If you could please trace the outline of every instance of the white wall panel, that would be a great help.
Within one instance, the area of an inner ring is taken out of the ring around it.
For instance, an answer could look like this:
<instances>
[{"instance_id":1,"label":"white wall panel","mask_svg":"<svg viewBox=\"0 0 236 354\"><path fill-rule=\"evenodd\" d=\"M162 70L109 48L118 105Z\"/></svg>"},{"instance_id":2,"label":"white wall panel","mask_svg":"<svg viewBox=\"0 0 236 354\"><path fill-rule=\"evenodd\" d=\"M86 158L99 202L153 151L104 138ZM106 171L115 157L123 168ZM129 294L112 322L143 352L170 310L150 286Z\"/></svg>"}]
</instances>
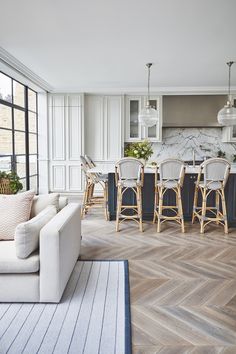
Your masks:
<instances>
[{"instance_id":1,"label":"white wall panel","mask_svg":"<svg viewBox=\"0 0 236 354\"><path fill-rule=\"evenodd\" d=\"M81 175L80 156L84 151L84 137L83 114L83 94L51 94L49 97L49 103L50 131L49 135L50 159L50 191L75 192L81 192L83 187L82 179Z\"/></svg>"},{"instance_id":2,"label":"white wall panel","mask_svg":"<svg viewBox=\"0 0 236 354\"><path fill-rule=\"evenodd\" d=\"M114 161L118 160L121 156L122 144L122 98L119 96L107 96L106 99L106 112L107 120L106 118L107 131L106 135L107 137L106 150L106 154L107 160L111 160Z\"/></svg>"},{"instance_id":3,"label":"white wall panel","mask_svg":"<svg viewBox=\"0 0 236 354\"><path fill-rule=\"evenodd\" d=\"M68 107L68 147L69 157L68 155L69 160L74 161L79 160L82 152L82 133L81 135L82 130L81 111L81 107L78 107L74 106L72 107Z\"/></svg>"},{"instance_id":4,"label":"white wall panel","mask_svg":"<svg viewBox=\"0 0 236 354\"><path fill-rule=\"evenodd\" d=\"M61 160L61 161L65 159L65 104L66 104L64 95L58 95L54 96L51 96L49 102L49 106L50 104L49 110L51 118L51 123L50 136L52 144L52 159L57 161Z\"/></svg>"},{"instance_id":5,"label":"white wall panel","mask_svg":"<svg viewBox=\"0 0 236 354\"><path fill-rule=\"evenodd\" d=\"M95 160L103 160L104 154L104 144L103 140L104 140L103 107L103 96L87 95L85 98L85 115L84 119L85 125L85 150L86 154L90 156Z\"/></svg>"},{"instance_id":6,"label":"white wall panel","mask_svg":"<svg viewBox=\"0 0 236 354\"><path fill-rule=\"evenodd\" d=\"M58 191L66 191L66 173L65 166L63 165L53 165L52 168L52 182L53 190Z\"/></svg>"},{"instance_id":7,"label":"white wall panel","mask_svg":"<svg viewBox=\"0 0 236 354\"><path fill-rule=\"evenodd\" d=\"M69 182L69 186L68 187L69 191L77 191L77 192L81 190L82 189L81 180L81 167L79 166L68 166L69 178L68 177Z\"/></svg>"}]
</instances>

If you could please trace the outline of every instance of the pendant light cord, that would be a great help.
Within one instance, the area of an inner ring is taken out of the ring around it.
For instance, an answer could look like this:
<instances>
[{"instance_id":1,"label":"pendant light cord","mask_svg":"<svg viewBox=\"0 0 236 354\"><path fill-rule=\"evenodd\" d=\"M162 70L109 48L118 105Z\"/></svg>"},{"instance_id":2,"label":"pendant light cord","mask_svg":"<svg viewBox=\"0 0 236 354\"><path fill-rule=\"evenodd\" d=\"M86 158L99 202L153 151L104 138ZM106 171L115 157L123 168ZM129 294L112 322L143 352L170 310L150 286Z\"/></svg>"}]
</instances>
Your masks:
<instances>
[{"instance_id":1,"label":"pendant light cord","mask_svg":"<svg viewBox=\"0 0 236 354\"><path fill-rule=\"evenodd\" d=\"M230 104L231 102L231 67L233 63L234 65L234 61L229 61L231 62L227 62L227 64L229 68L228 83L228 100Z\"/></svg>"},{"instance_id":2,"label":"pendant light cord","mask_svg":"<svg viewBox=\"0 0 236 354\"><path fill-rule=\"evenodd\" d=\"M147 106L150 106L150 69L152 65L152 63L147 63L146 65L148 69L148 93L147 102Z\"/></svg>"},{"instance_id":3,"label":"pendant light cord","mask_svg":"<svg viewBox=\"0 0 236 354\"><path fill-rule=\"evenodd\" d=\"M150 97L150 65L148 68L148 103L149 105Z\"/></svg>"}]
</instances>

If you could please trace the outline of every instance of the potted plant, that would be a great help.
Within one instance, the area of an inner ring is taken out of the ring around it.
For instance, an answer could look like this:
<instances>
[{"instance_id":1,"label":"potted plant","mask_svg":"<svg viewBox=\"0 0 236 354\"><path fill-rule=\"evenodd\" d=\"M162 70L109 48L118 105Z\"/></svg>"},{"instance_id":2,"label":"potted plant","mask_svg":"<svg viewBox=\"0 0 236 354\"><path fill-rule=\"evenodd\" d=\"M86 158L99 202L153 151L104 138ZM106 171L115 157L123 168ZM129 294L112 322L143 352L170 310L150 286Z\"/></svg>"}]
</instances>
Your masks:
<instances>
[{"instance_id":1,"label":"potted plant","mask_svg":"<svg viewBox=\"0 0 236 354\"><path fill-rule=\"evenodd\" d=\"M20 181L20 179L16 172L8 172L0 171L0 194L15 194L19 191L23 189L23 185Z\"/></svg>"},{"instance_id":2,"label":"potted plant","mask_svg":"<svg viewBox=\"0 0 236 354\"><path fill-rule=\"evenodd\" d=\"M153 154L152 145L149 141L145 140L141 142L138 142L130 143L126 146L125 151L125 156L128 157L133 157L144 161L144 165L147 161L151 156Z\"/></svg>"}]
</instances>

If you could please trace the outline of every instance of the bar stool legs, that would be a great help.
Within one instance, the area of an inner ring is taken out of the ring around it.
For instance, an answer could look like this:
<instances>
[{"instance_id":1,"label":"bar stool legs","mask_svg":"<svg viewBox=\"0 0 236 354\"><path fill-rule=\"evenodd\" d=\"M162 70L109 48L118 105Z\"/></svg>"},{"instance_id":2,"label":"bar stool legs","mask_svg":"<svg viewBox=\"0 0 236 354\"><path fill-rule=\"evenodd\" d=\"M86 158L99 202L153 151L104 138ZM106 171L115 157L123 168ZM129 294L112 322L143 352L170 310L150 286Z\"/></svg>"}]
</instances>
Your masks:
<instances>
[{"instance_id":1,"label":"bar stool legs","mask_svg":"<svg viewBox=\"0 0 236 354\"><path fill-rule=\"evenodd\" d=\"M202 195L202 213L200 223L200 233L204 233L204 222L206 218L206 197L207 199L206 189L204 188Z\"/></svg>"},{"instance_id":2,"label":"bar stool legs","mask_svg":"<svg viewBox=\"0 0 236 354\"><path fill-rule=\"evenodd\" d=\"M123 196L125 192L128 188L127 187L118 186L117 189L117 202L116 223L116 229L117 233L119 230L119 226L123 221L127 220L131 220L136 221L139 225L139 229L142 233L143 232L142 213L142 187L140 186L129 188L133 190L136 196L136 200L137 204L135 205L123 205ZM136 214L132 215L125 215L124 212L126 210L132 210Z\"/></svg>"},{"instance_id":3,"label":"bar stool legs","mask_svg":"<svg viewBox=\"0 0 236 354\"><path fill-rule=\"evenodd\" d=\"M155 203L154 217L153 220L154 223L157 217L157 232L160 233L161 229L161 224L167 220L171 220L175 221L181 225L181 230L184 234L185 230L182 205L181 194L181 189L179 185L175 188L166 188L162 186L160 186L157 191L158 197L159 202L157 207ZM176 201L176 205L173 205L169 206L163 204L163 198L165 194L169 189L172 189L175 193ZM171 216L167 216L163 214L164 210L168 210L167 209L171 210L177 215Z\"/></svg>"},{"instance_id":4,"label":"bar stool legs","mask_svg":"<svg viewBox=\"0 0 236 354\"><path fill-rule=\"evenodd\" d=\"M226 234L228 233L228 227L227 214L225 198L224 188L222 188L215 190L215 202L215 206L207 207L207 198L214 190L208 189L204 187L197 187L196 185L195 192L194 202L193 209L192 222L193 224L196 218L200 221L200 233L203 234L205 230L205 228L210 222L214 222L218 225L222 225ZM198 207L198 193L201 192L202 198L202 205ZM210 216L206 215L208 211L213 215ZM220 207L220 203L222 207L222 213Z\"/></svg>"},{"instance_id":5,"label":"bar stool legs","mask_svg":"<svg viewBox=\"0 0 236 354\"><path fill-rule=\"evenodd\" d=\"M141 186L137 186L137 206L138 210L139 226L140 232L143 232L142 214L142 193Z\"/></svg>"},{"instance_id":6,"label":"bar stool legs","mask_svg":"<svg viewBox=\"0 0 236 354\"><path fill-rule=\"evenodd\" d=\"M224 222L224 231L227 235L228 233L228 227L227 212L226 206L225 197L224 189L222 188L221 192L220 190L221 194L222 207Z\"/></svg>"},{"instance_id":7,"label":"bar stool legs","mask_svg":"<svg viewBox=\"0 0 236 354\"><path fill-rule=\"evenodd\" d=\"M119 220L121 212L122 202L122 188L123 187L119 186L117 188L117 203L116 220L116 230L118 233L119 229Z\"/></svg>"},{"instance_id":8,"label":"bar stool legs","mask_svg":"<svg viewBox=\"0 0 236 354\"><path fill-rule=\"evenodd\" d=\"M108 185L107 181L101 182L99 182L103 189L103 196L94 196L94 192L95 184L93 181L87 180L86 182L83 199L83 204L81 212L81 218L84 218L88 211L88 209L95 205L100 205L100 206L104 207L105 220L109 220L108 209Z\"/></svg>"},{"instance_id":9,"label":"bar stool legs","mask_svg":"<svg viewBox=\"0 0 236 354\"><path fill-rule=\"evenodd\" d=\"M176 195L178 199L178 213L180 218L181 226L181 230L183 234L185 231L184 220L183 211L182 204L181 193L180 186L178 186L177 189L177 195Z\"/></svg>"}]
</instances>

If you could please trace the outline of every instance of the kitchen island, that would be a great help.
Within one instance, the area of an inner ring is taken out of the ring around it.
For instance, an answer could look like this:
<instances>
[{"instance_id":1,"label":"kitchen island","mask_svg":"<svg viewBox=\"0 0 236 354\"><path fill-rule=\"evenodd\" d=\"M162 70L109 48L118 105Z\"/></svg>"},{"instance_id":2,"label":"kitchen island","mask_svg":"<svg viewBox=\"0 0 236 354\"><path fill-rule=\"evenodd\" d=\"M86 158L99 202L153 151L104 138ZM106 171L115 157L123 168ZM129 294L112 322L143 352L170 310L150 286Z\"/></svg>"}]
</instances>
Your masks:
<instances>
[{"instance_id":1,"label":"kitchen island","mask_svg":"<svg viewBox=\"0 0 236 354\"><path fill-rule=\"evenodd\" d=\"M182 192L182 198L184 217L185 221L190 221L192 217L193 202L195 183L199 170L199 166L194 167L190 166L187 166ZM154 189L155 169L151 168L145 168L144 181L144 185L142 191L143 220L153 220L154 200ZM108 207L110 220L116 220L116 211L117 191L115 183L115 168L114 164L102 164L104 165L97 166L89 170L90 172L97 173L108 174ZM232 164L231 172L225 189L225 193L229 226L236 226L236 166ZM135 203L135 198L134 194L130 189L124 193L124 204L127 204L131 205ZM164 195L164 204L171 205L175 202L174 192L170 191ZM214 194L213 192L209 198L209 205L214 205ZM202 201L200 197L198 201Z\"/></svg>"}]
</instances>

